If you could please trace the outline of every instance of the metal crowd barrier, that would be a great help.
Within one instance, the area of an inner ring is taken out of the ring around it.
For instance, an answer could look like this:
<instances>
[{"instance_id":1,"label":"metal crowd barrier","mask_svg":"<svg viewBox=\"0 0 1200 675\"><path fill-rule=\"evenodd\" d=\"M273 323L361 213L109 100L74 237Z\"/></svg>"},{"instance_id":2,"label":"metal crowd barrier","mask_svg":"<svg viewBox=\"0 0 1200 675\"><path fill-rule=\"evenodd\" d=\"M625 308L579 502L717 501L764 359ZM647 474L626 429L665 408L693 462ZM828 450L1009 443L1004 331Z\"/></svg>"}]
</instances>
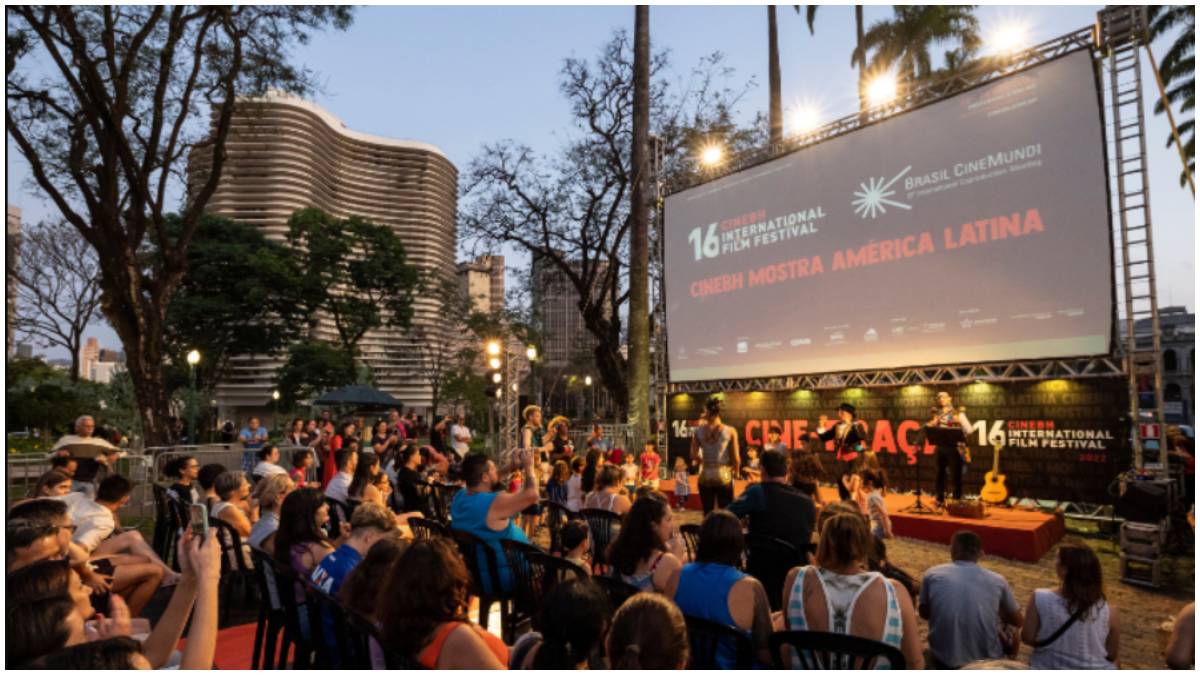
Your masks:
<instances>
[{"instance_id":1,"label":"metal crowd barrier","mask_svg":"<svg viewBox=\"0 0 1200 675\"><path fill-rule=\"evenodd\" d=\"M130 501L120 514L125 524L131 524L132 520L154 518L154 506L152 484L157 474L152 468L152 457L138 453L130 453L108 469L127 477L135 485ZM29 497L41 476L51 468L48 454L39 453L35 455L23 454L6 454L6 510L16 501Z\"/></svg>"}]
</instances>

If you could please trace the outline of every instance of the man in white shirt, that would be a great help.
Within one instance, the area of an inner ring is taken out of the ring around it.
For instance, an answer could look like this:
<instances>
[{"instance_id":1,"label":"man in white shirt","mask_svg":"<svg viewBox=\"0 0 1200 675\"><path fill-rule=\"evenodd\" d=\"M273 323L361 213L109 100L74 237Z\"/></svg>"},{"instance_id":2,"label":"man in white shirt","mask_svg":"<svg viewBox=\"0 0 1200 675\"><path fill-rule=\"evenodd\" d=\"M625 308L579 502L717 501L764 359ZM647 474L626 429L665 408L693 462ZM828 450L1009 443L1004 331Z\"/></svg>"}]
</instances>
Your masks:
<instances>
[{"instance_id":1,"label":"man in white shirt","mask_svg":"<svg viewBox=\"0 0 1200 675\"><path fill-rule=\"evenodd\" d=\"M472 434L470 430L464 423L464 415L458 414L455 418L455 424L451 426L450 433L453 451L458 455L460 460L465 457L469 453Z\"/></svg>"},{"instance_id":2,"label":"man in white shirt","mask_svg":"<svg viewBox=\"0 0 1200 675\"><path fill-rule=\"evenodd\" d=\"M280 454L278 447L273 444L269 444L257 451L258 462L251 473L257 478L261 478L275 474L287 474L287 470L279 466Z\"/></svg>"},{"instance_id":3,"label":"man in white shirt","mask_svg":"<svg viewBox=\"0 0 1200 675\"><path fill-rule=\"evenodd\" d=\"M349 496L348 489L353 479L354 473L357 467L358 459L357 452L344 448L335 452L335 464L338 472L329 482L324 491L325 497L334 499L347 504Z\"/></svg>"}]
</instances>

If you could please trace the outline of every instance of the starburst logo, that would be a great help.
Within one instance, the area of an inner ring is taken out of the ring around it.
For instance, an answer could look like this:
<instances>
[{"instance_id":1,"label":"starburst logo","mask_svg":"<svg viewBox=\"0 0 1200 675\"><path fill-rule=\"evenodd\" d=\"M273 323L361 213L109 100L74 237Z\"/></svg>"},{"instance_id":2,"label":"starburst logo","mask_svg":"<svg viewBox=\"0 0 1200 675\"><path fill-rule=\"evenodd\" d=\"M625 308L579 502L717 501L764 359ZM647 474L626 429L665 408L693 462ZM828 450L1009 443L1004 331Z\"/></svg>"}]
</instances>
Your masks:
<instances>
[{"instance_id":1,"label":"starburst logo","mask_svg":"<svg viewBox=\"0 0 1200 675\"><path fill-rule=\"evenodd\" d=\"M912 206L888 198L897 193L890 188L911 170L910 165L890 180L886 180L885 177L871 177L866 183L860 183L860 190L853 192L855 199L851 201L855 211L860 217L873 219L887 211L887 206L910 210Z\"/></svg>"}]
</instances>

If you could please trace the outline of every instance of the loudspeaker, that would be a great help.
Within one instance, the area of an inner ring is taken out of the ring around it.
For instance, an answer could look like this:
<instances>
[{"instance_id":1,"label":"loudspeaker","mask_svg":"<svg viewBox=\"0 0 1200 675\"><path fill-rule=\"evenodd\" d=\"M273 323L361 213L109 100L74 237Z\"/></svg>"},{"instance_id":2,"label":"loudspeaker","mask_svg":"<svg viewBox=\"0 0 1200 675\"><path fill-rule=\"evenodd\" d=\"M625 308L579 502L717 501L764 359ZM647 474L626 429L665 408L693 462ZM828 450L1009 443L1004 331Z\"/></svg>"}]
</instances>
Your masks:
<instances>
[{"instance_id":1,"label":"loudspeaker","mask_svg":"<svg viewBox=\"0 0 1200 675\"><path fill-rule=\"evenodd\" d=\"M1154 523L1160 521L1168 515L1170 508L1170 491L1167 483L1162 481L1129 481L1124 484L1124 490L1116 502L1115 509L1116 515L1129 521Z\"/></svg>"}]
</instances>

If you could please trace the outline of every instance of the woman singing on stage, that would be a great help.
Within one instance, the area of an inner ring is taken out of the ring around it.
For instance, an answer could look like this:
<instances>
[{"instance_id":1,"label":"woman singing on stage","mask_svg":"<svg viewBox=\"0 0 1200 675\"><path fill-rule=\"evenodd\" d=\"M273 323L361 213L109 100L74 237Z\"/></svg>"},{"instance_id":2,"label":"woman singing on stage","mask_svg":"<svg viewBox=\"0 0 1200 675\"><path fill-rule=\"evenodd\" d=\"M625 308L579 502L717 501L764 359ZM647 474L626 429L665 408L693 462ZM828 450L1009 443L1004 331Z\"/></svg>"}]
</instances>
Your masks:
<instances>
[{"instance_id":1,"label":"woman singing on stage","mask_svg":"<svg viewBox=\"0 0 1200 675\"><path fill-rule=\"evenodd\" d=\"M835 456L839 464L837 486L841 500L849 499L851 495L848 483L854 461L864 449L867 438L867 427L864 421L857 419L855 406L844 402L837 408L839 421L833 428L825 429L829 418L820 415L818 429L810 434L823 442L833 441Z\"/></svg>"},{"instance_id":2,"label":"woman singing on stage","mask_svg":"<svg viewBox=\"0 0 1200 675\"><path fill-rule=\"evenodd\" d=\"M691 456L693 463L700 462L699 491L704 513L712 512L715 500L717 508L724 508L733 501L734 478L740 471L740 456L737 433L733 427L722 423L721 418L722 401L714 396L706 401L704 414L692 437Z\"/></svg>"}]
</instances>

